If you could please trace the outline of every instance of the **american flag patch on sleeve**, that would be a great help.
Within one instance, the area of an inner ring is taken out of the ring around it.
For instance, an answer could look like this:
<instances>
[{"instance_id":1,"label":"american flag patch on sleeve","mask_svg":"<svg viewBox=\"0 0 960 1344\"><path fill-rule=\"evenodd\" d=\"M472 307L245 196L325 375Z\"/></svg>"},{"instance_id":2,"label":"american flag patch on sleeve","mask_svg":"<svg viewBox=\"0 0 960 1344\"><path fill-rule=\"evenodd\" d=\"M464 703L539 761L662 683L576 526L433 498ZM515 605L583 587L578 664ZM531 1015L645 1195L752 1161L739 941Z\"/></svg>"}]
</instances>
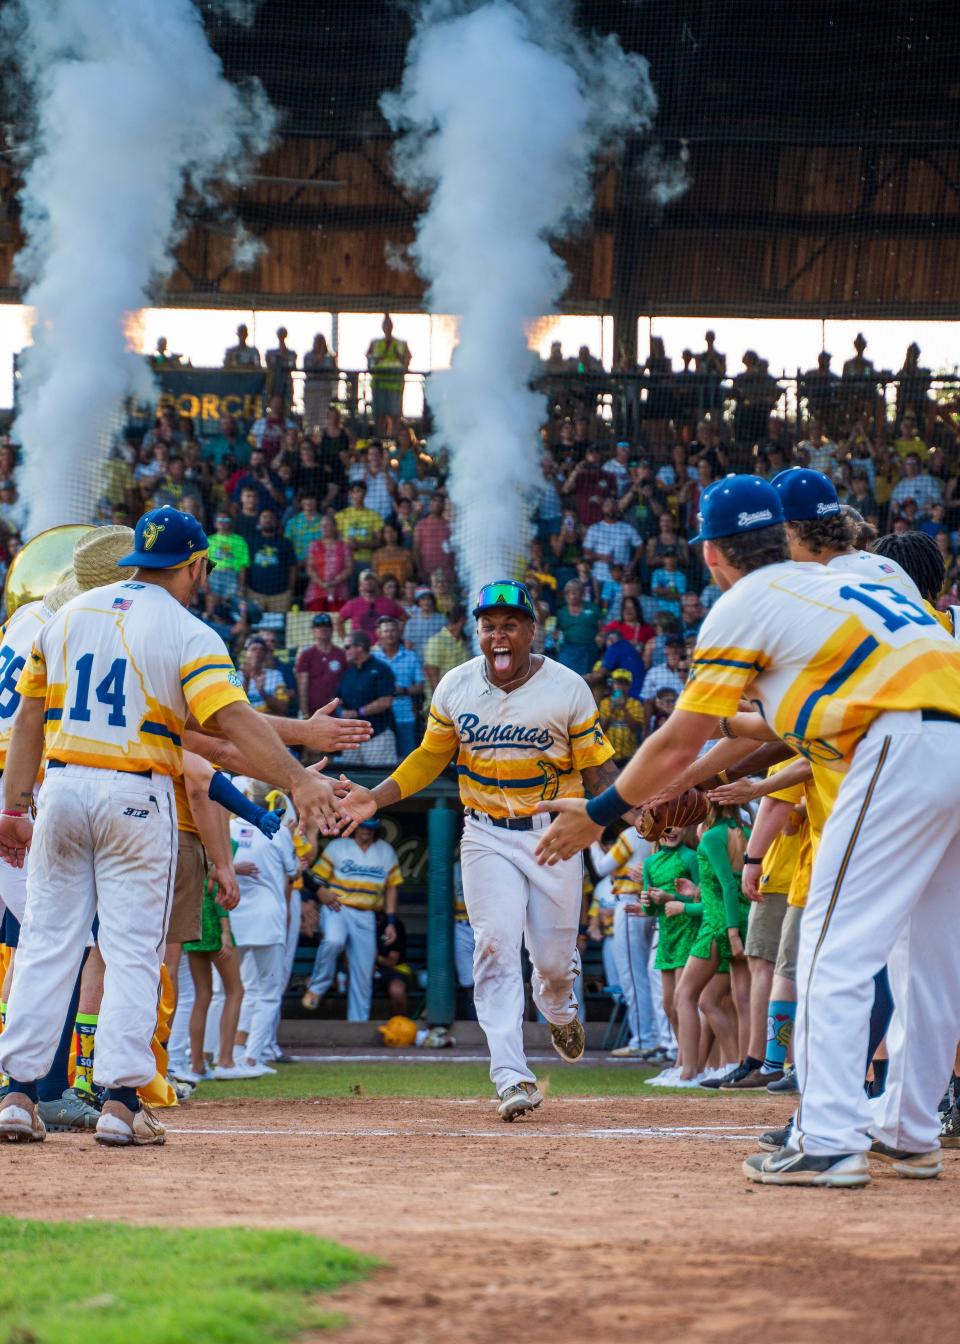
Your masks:
<instances>
[{"instance_id":1,"label":"american flag patch on sleeve","mask_svg":"<svg viewBox=\"0 0 960 1344\"><path fill-rule=\"evenodd\" d=\"M112 605L114 610L128 611L132 606L132 599L127 599L120 597L116 597Z\"/></svg>"}]
</instances>

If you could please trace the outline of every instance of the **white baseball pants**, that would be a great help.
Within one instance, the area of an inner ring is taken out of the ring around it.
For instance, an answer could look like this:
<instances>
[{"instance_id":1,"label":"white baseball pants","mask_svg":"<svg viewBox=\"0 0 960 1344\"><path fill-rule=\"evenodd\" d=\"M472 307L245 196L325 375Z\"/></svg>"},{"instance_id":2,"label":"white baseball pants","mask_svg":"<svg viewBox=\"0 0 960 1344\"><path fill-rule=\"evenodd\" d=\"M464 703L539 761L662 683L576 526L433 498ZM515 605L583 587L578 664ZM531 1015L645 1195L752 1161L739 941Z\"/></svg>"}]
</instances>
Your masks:
<instances>
[{"instance_id":1,"label":"white baseball pants","mask_svg":"<svg viewBox=\"0 0 960 1344\"><path fill-rule=\"evenodd\" d=\"M938 1148L937 1104L949 1078L960 1027L960 907L956 888L960 863L960 723L923 722L917 712L880 715L859 745L824 832L814 865L808 902L801 925L797 980L798 1009L793 1041L801 1093L795 1134L804 1151L821 1155L868 1150L872 1136L898 1149L921 1152ZM874 975L887 963L896 1011L887 1037L890 1061L884 1096L868 1102L863 1086Z\"/></svg>"},{"instance_id":2,"label":"white baseball pants","mask_svg":"<svg viewBox=\"0 0 960 1344\"><path fill-rule=\"evenodd\" d=\"M538 865L533 853L542 831L551 823L548 816L534 818L535 830L524 832L495 827L467 816L465 820L461 856L465 903L474 935L474 999L478 1020L484 1031L491 1054L490 1076L498 1092L516 1083L535 1080L523 1052L524 990L520 947L525 940L532 964L532 988L535 1005L548 1021L562 1026L577 1017L577 1001L572 988L581 966L576 944L582 898L582 861L579 855L550 867Z\"/></svg>"},{"instance_id":3,"label":"white baseball pants","mask_svg":"<svg viewBox=\"0 0 960 1344\"><path fill-rule=\"evenodd\" d=\"M347 1021L369 1022L372 997L372 981L377 949L376 916L373 910L355 908L344 905L338 911L321 905L320 920L322 939L317 951L308 989L322 996L333 982L339 957L345 950L349 968Z\"/></svg>"},{"instance_id":4,"label":"white baseball pants","mask_svg":"<svg viewBox=\"0 0 960 1344\"><path fill-rule=\"evenodd\" d=\"M282 1008L282 994L290 980L299 940L302 900L300 889L292 889L289 896L287 912L287 934L284 948L283 983L281 990L281 1000L277 1007L272 1038L269 1047L269 1058L276 1058L282 1053L278 1039Z\"/></svg>"},{"instance_id":5,"label":"white baseball pants","mask_svg":"<svg viewBox=\"0 0 960 1344\"><path fill-rule=\"evenodd\" d=\"M29 854L28 852L22 869L17 869L0 860L0 906L5 905L22 926L25 912L27 895L27 880L29 869Z\"/></svg>"},{"instance_id":6,"label":"white baseball pants","mask_svg":"<svg viewBox=\"0 0 960 1344\"><path fill-rule=\"evenodd\" d=\"M177 850L175 809L170 779L156 774L151 779L120 772L71 765L48 772L40 795L30 863L27 900L6 1029L0 1038L0 1070L25 1083L44 1076L51 1065L95 914L99 914L99 942L106 968L95 1059L95 1081L100 1087L144 1086L153 1079L156 1067L150 1043L156 1026L160 967L171 903Z\"/></svg>"},{"instance_id":7,"label":"white baseball pants","mask_svg":"<svg viewBox=\"0 0 960 1344\"><path fill-rule=\"evenodd\" d=\"M241 977L244 988L244 1002L249 1005L249 1022L247 1043L241 1052L258 1063L268 1063L273 1056L272 1042L286 980L285 971L285 948L283 943L263 945L249 945L239 948Z\"/></svg>"}]
</instances>

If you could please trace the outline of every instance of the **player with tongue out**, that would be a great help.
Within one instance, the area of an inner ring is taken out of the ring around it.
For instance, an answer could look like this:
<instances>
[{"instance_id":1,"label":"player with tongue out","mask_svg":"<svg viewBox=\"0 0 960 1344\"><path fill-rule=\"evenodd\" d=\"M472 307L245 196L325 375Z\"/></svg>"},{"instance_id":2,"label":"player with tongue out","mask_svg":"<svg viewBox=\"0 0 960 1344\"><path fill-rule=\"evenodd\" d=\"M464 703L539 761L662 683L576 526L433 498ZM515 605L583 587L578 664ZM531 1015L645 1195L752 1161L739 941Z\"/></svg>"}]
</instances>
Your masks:
<instances>
[{"instance_id":1,"label":"player with tongue out","mask_svg":"<svg viewBox=\"0 0 960 1344\"><path fill-rule=\"evenodd\" d=\"M524 990L520 949L524 939L531 959L533 1000L548 1022L553 1046L568 1063L578 1060L585 1046L573 988L580 962L577 945L582 895L582 869L580 855L549 868L537 865L534 847L552 818L536 813L537 804L602 792L616 776L612 750L600 726L596 705L586 682L569 668L533 652L537 613L526 587L508 580L484 586L474 609L481 655L446 673L434 692L423 742L373 791L353 784L339 806L358 823L431 784L455 756L465 819L461 856L465 903L475 938L474 987L477 1016L487 1038L500 1117L509 1122L543 1102L523 1050Z\"/></svg>"}]
</instances>

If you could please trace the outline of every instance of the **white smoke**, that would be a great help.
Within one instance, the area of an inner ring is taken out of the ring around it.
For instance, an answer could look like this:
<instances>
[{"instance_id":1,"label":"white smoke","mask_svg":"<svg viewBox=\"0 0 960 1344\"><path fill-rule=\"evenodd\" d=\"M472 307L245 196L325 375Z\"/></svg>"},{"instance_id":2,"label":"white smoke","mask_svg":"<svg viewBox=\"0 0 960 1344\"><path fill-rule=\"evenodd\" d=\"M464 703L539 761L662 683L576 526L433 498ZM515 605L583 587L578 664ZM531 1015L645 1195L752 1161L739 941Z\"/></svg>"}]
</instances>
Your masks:
<instances>
[{"instance_id":1,"label":"white smoke","mask_svg":"<svg viewBox=\"0 0 960 1344\"><path fill-rule=\"evenodd\" d=\"M382 100L386 117L402 134L397 154L397 177L406 184L432 193L410 253L427 284L430 311L459 314L459 340L450 372L432 377L429 392L440 438L451 450L451 485L461 577L471 594L486 582L513 574L530 538L530 493L539 482L538 427L543 417L543 397L527 387L534 361L523 334L530 320L552 311L566 284L567 271L549 243L586 217L593 203L591 171L597 152L614 149L621 135L649 130L657 105L644 58L623 52L616 39L578 35L569 0L426 0L420 6L401 89Z\"/></svg>"},{"instance_id":2,"label":"white smoke","mask_svg":"<svg viewBox=\"0 0 960 1344\"><path fill-rule=\"evenodd\" d=\"M144 361L128 349L123 333L127 314L144 304L150 284L171 269L179 200L187 184L201 193L213 177L239 181L245 166L268 145L275 118L259 89L238 90L225 80L219 59L209 47L198 11L190 0L19 0L7 13L6 32L35 108L36 121L21 197L27 241L17 266L30 285L24 301L36 310L33 347L26 353L16 430L24 448L23 493L30 507L30 532L67 521L88 521L100 489L99 475L126 396L153 392Z\"/></svg>"}]
</instances>

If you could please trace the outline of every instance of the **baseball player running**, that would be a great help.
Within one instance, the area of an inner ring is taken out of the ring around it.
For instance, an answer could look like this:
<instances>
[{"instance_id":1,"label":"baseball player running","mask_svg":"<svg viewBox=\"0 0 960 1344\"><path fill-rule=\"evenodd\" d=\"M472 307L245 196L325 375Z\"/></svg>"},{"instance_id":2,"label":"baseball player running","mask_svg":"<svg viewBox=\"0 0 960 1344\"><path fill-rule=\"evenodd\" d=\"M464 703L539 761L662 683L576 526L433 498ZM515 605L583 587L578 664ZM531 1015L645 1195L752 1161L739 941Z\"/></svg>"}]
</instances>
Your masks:
<instances>
[{"instance_id":1,"label":"baseball player running","mask_svg":"<svg viewBox=\"0 0 960 1344\"><path fill-rule=\"evenodd\" d=\"M958 1030L955 987L960 931L955 915L955 874L960 855L960 649L931 615L890 585L860 581L852 572L788 561L780 494L758 477L728 477L703 492L700 537L706 562L722 593L700 631L690 680L670 721L636 755L602 799L560 801L558 816L537 848L541 862L564 860L637 802L655 795L684 771L722 718L735 713L744 695L754 702L775 733L809 758L815 778L842 779L835 804L823 830L800 934L795 1045L801 1101L789 1140L779 1151L746 1159L745 1172L752 1179L776 1185L860 1185L869 1182L869 1151L906 1176L936 1176L940 1170L937 1105L951 1068ZM890 1067L884 1095L869 1102L862 1087L875 975L886 962L898 1011L889 1035ZM902 876L901 837L905 832L915 841L910 874Z\"/></svg>"},{"instance_id":2,"label":"baseball player running","mask_svg":"<svg viewBox=\"0 0 960 1344\"><path fill-rule=\"evenodd\" d=\"M580 968L577 940L582 891L582 866L579 854L547 869L536 864L535 845L550 818L536 815L539 803L549 812L555 800L581 798L584 788L598 794L616 775L611 748L600 727L596 704L585 681L569 669L532 651L536 630L536 612L526 587L513 581L485 585L474 610L481 655L445 674L435 689L423 742L372 792L354 785L339 806L359 822L417 792L435 779L456 754L461 798L466 814L461 850L464 896L475 938L474 971L476 1012L491 1051L491 1078L498 1092L500 1117L508 1121L537 1107L543 1099L524 1055L522 1033L524 998L520 950L524 939L531 958L534 1002L548 1022L554 1048L569 1063L581 1058L584 1035L572 986Z\"/></svg>"},{"instance_id":3,"label":"baseball player running","mask_svg":"<svg viewBox=\"0 0 960 1344\"><path fill-rule=\"evenodd\" d=\"M97 1141L115 1145L163 1143L164 1129L140 1103L135 1089L150 1083L156 1069L150 1045L156 1019L157 990L176 859L176 821L171 778L181 772L181 736L188 711L243 744L245 753L290 792L306 821L334 830L337 820L332 784L297 765L269 726L249 707L224 644L185 609L210 569L206 534L192 516L165 507L146 514L136 525L134 551L118 563L135 567L135 576L69 600L39 632L16 688L23 696L4 771L4 807L0 817L0 855L21 867L28 847L32 852L27 905L6 1029L0 1041L0 1067L10 1079L0 1098L0 1135L12 1140L41 1141L46 1135L37 1110L36 1080L48 1070L94 915L99 914L99 944L107 967L98 1028L94 1081L108 1092L96 1130ZM47 769L34 827L30 812L46 734Z\"/></svg>"}]
</instances>

